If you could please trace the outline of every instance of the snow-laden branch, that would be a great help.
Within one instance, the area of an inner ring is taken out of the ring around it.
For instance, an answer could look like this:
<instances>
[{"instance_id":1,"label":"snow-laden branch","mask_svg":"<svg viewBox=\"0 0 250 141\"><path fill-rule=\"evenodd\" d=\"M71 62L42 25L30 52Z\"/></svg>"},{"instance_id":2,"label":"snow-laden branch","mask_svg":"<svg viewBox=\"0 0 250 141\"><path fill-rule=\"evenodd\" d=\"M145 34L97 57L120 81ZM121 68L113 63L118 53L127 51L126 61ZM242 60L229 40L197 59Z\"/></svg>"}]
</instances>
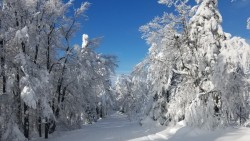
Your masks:
<instances>
[{"instance_id":1,"label":"snow-laden branch","mask_svg":"<svg viewBox=\"0 0 250 141\"><path fill-rule=\"evenodd\" d=\"M189 75L189 73L185 71L181 71L173 69L172 70L173 72L177 74L185 75Z\"/></svg>"},{"instance_id":2,"label":"snow-laden branch","mask_svg":"<svg viewBox=\"0 0 250 141\"><path fill-rule=\"evenodd\" d=\"M201 96L213 93L213 92L217 92L217 90L213 90L215 89L205 92L202 92L197 94L197 98L201 98L199 97Z\"/></svg>"}]
</instances>

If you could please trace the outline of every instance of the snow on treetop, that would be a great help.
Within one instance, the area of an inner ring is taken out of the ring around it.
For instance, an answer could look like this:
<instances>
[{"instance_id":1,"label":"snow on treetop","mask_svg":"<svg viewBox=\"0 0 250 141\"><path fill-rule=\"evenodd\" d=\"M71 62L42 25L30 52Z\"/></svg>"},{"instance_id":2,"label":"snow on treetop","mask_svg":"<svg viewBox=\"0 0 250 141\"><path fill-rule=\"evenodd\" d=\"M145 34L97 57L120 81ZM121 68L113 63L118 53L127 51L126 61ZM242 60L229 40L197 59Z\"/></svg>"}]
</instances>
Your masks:
<instances>
[{"instance_id":1,"label":"snow on treetop","mask_svg":"<svg viewBox=\"0 0 250 141\"><path fill-rule=\"evenodd\" d=\"M178 3L186 3L189 1L187 0L158 0L158 3L167 5L168 6L176 5Z\"/></svg>"},{"instance_id":2,"label":"snow on treetop","mask_svg":"<svg viewBox=\"0 0 250 141\"><path fill-rule=\"evenodd\" d=\"M197 3L206 2L204 3L213 2L216 4L218 3L218 0L196 0Z\"/></svg>"},{"instance_id":3,"label":"snow on treetop","mask_svg":"<svg viewBox=\"0 0 250 141\"><path fill-rule=\"evenodd\" d=\"M88 45L88 40L89 38L87 34L83 34L82 37L82 48L86 48Z\"/></svg>"}]
</instances>

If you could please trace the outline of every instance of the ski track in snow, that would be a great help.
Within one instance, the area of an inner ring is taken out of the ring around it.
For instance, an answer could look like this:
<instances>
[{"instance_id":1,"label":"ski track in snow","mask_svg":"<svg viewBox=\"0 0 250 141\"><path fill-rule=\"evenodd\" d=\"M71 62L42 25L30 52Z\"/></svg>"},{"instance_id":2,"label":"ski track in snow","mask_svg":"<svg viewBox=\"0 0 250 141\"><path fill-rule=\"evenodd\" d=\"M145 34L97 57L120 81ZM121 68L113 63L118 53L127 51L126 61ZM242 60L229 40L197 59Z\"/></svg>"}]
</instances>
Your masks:
<instances>
[{"instance_id":1,"label":"ski track in snow","mask_svg":"<svg viewBox=\"0 0 250 141\"><path fill-rule=\"evenodd\" d=\"M142 126L135 122L131 122L126 116L119 113L116 113L94 124L90 125L83 126L83 128L78 130L71 131L65 132L59 132L55 135L49 136L49 139L38 139L35 141L167 141L165 140L172 141L250 141L250 129L241 127L242 128L233 128L217 130L213 132L206 131L197 129L193 129L188 127L185 127L183 123L179 123L175 126L169 127L160 126L152 122L148 121Z\"/></svg>"}]
</instances>

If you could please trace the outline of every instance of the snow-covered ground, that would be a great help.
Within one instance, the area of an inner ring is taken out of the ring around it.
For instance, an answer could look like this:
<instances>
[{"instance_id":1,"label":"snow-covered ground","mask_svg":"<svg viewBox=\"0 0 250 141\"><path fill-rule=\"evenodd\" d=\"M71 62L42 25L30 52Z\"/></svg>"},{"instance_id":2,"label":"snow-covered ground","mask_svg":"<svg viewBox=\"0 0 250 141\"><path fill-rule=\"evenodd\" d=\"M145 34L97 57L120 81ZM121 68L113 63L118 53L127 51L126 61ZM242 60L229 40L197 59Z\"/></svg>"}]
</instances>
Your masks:
<instances>
[{"instance_id":1,"label":"snow-covered ground","mask_svg":"<svg viewBox=\"0 0 250 141\"><path fill-rule=\"evenodd\" d=\"M94 124L85 126L81 129L73 131L67 132L57 132L56 135L51 136L46 141L151 141L151 140L158 141L167 141L165 140L174 141L250 141L250 128L231 128L220 130L218 130L211 132L198 129L193 129L185 126L183 122L178 123L176 126L164 127L157 125L156 123L149 120L144 120L145 124L142 126L135 122L130 122L126 116L118 112ZM39 139L36 141L45 141L44 139Z\"/></svg>"}]
</instances>

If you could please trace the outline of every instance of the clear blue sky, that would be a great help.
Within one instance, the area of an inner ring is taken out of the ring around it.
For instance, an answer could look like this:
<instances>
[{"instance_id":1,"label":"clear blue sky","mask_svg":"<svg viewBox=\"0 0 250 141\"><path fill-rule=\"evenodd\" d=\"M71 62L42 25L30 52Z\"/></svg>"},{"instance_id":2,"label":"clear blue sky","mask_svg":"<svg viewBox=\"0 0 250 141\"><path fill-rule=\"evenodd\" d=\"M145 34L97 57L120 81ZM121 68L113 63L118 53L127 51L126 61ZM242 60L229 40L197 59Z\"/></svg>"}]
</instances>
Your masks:
<instances>
[{"instance_id":1,"label":"clear blue sky","mask_svg":"<svg viewBox=\"0 0 250 141\"><path fill-rule=\"evenodd\" d=\"M165 6L157 3L157 0L87 0L92 4L90 8L87 12L88 20L83 22L83 24L81 28L76 35L73 41L74 43L81 44L81 34L86 33L92 38L99 37L104 37L97 51L106 54L116 55L118 58L119 64L118 62L117 74L125 73L129 73L137 63L139 63L146 55L149 47L141 37L141 33L138 31L139 27L145 24L151 20L156 16L161 16L165 10L168 12L172 10ZM223 27L224 31L239 36L250 39L250 32L246 28L246 23L247 17L250 17L250 0L238 0L235 2L231 3L231 0L219 0L219 9L222 15L223 19ZM75 0L75 7L79 6L82 0Z\"/></svg>"}]
</instances>

